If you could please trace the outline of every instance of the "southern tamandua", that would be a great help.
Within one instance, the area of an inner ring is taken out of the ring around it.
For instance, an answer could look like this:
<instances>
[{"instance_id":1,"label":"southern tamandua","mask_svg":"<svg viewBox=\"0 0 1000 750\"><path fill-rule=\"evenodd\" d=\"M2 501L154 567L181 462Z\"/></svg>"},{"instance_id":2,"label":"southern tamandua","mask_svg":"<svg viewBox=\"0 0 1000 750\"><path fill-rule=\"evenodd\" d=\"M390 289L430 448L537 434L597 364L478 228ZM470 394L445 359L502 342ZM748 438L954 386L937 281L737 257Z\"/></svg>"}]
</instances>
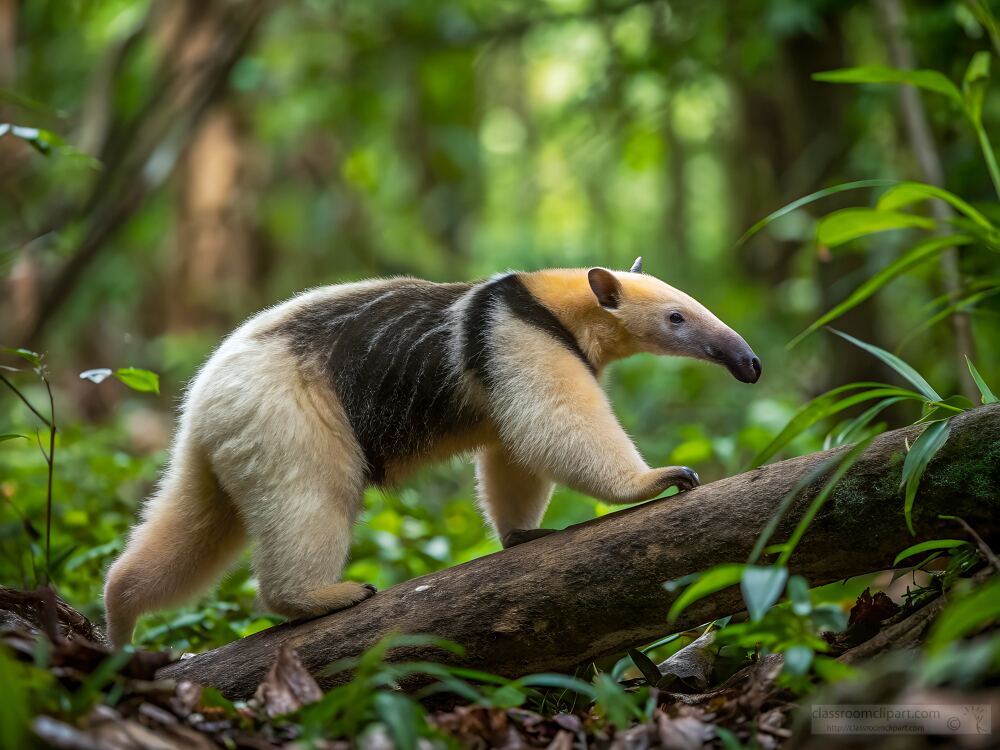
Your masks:
<instances>
[{"instance_id":1,"label":"southern tamandua","mask_svg":"<svg viewBox=\"0 0 1000 750\"><path fill-rule=\"evenodd\" d=\"M104 594L110 638L118 646L129 642L139 614L184 602L216 581L249 538L257 543L254 563L262 601L272 611L296 619L352 606L375 593L372 585L340 581L365 486L395 484L415 468L459 452L476 452L480 505L505 546L534 538L556 481L610 503L630 503L655 497L673 485L684 491L698 484L698 474L686 467L649 468L618 422L596 377L610 362L641 352L692 357L724 364L740 382L757 382L761 363L744 340L692 297L643 272L639 260L628 273L597 268L506 273L478 283L433 283L412 278L383 279L316 288L250 318L218 347L189 386L167 470L122 553L109 570Z\"/></svg>"}]
</instances>

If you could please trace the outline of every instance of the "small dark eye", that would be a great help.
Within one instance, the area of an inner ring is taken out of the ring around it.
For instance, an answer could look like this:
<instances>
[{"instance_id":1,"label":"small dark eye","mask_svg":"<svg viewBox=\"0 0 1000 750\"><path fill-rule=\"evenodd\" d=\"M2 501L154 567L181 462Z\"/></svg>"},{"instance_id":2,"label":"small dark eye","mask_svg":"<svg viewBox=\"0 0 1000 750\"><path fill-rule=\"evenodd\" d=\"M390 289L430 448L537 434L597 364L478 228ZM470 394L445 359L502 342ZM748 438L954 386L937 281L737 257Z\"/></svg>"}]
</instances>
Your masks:
<instances>
[{"instance_id":1,"label":"small dark eye","mask_svg":"<svg viewBox=\"0 0 1000 750\"><path fill-rule=\"evenodd\" d=\"M684 317L678 312L674 312L670 314L669 318L672 323L677 324L684 322Z\"/></svg>"}]
</instances>

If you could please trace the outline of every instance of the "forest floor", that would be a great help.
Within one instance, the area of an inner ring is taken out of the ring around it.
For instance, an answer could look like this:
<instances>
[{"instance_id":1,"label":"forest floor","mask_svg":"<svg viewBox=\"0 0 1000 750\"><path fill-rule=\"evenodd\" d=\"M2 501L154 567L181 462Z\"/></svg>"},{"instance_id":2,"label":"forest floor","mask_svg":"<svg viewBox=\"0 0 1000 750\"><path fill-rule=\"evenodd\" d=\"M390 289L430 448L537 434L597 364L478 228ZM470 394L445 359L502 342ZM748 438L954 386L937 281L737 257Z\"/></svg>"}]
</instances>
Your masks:
<instances>
[{"instance_id":1,"label":"forest floor","mask_svg":"<svg viewBox=\"0 0 1000 750\"><path fill-rule=\"evenodd\" d=\"M487 748L597 748L695 750L706 747L738 748L819 747L863 747L872 737L837 738L810 733L808 703L975 704L1000 717L1000 686L988 682L941 689L922 688L911 679L912 651L941 607L942 596L915 606L898 606L884 594L863 592L851 611L847 631L827 637L830 653L845 665L867 666L865 679L846 688L823 688L814 696L793 692L779 680L783 657L775 654L755 658L717 685L706 684L715 670L711 634L697 639L658 668L667 680L650 689L644 680L624 680L625 692L647 690L642 720L613 721L585 701L545 712L545 702L532 708L474 704L439 693L424 701L426 718L407 714L411 701L389 702L374 721L363 716L346 732L343 711L336 731L329 732L336 709L309 713L310 707L323 706L324 693L290 648L277 652L271 669L249 702L231 703L212 688L155 677L159 669L180 657L167 651L110 651L97 627L46 588L28 593L0 589L0 639L37 680L45 681L51 698L47 706L25 705L9 682L18 679L9 663L0 665L7 674L7 719L15 718L18 710L31 713L22 742L75 750L153 748L166 750L196 748L429 748L435 746ZM952 747L990 747L991 734L969 733L947 738ZM912 736L906 747L933 746L935 737ZM984 656L981 650L966 657L973 661ZM14 740L9 724L4 741ZM357 695L360 704L372 696ZM982 583L989 570L977 575Z\"/></svg>"}]
</instances>

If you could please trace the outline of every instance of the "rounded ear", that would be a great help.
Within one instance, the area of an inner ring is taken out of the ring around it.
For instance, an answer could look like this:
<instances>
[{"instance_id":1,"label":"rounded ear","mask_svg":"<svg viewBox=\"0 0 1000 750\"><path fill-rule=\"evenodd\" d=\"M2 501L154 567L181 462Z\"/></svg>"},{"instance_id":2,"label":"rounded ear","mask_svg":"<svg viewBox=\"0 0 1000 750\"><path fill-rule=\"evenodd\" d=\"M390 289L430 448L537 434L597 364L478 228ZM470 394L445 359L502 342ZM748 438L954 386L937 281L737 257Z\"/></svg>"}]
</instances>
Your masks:
<instances>
[{"instance_id":1,"label":"rounded ear","mask_svg":"<svg viewBox=\"0 0 1000 750\"><path fill-rule=\"evenodd\" d=\"M636 258L629 272L636 273L643 273L642 262L642 257L640 256Z\"/></svg>"},{"instance_id":2,"label":"rounded ear","mask_svg":"<svg viewBox=\"0 0 1000 750\"><path fill-rule=\"evenodd\" d=\"M588 270L588 279L591 288L600 305L606 309L616 309L619 305L624 292L619 281L611 271L598 267Z\"/></svg>"}]
</instances>

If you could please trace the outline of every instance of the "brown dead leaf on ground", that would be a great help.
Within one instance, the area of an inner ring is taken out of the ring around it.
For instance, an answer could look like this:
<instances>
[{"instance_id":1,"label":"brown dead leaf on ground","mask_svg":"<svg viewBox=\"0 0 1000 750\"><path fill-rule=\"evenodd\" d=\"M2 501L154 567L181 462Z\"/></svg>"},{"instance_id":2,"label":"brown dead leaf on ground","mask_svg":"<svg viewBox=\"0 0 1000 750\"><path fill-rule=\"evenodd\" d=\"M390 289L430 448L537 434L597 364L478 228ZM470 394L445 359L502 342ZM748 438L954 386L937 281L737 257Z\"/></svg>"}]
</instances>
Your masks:
<instances>
[{"instance_id":1,"label":"brown dead leaf on ground","mask_svg":"<svg viewBox=\"0 0 1000 750\"><path fill-rule=\"evenodd\" d=\"M255 693L254 700L267 716L272 718L293 713L308 704L323 698L323 692L313 677L305 668L296 653L289 645L285 644L280 649L273 665Z\"/></svg>"}]
</instances>

